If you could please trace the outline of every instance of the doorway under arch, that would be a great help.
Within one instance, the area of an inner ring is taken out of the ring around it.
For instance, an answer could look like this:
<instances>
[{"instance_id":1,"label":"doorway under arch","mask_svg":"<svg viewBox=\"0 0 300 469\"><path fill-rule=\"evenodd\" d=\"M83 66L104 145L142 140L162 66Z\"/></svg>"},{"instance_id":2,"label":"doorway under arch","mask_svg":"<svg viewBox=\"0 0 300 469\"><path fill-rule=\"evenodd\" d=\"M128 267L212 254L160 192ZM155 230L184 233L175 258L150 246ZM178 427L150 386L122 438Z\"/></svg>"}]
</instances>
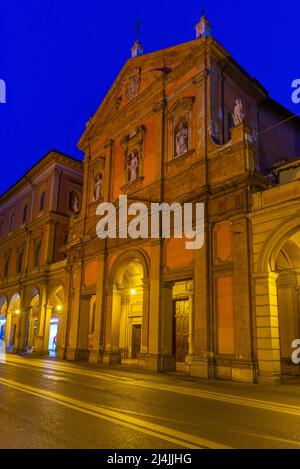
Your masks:
<instances>
[{"instance_id":1,"label":"doorway under arch","mask_svg":"<svg viewBox=\"0 0 300 469\"><path fill-rule=\"evenodd\" d=\"M296 375L300 375L300 367L292 362L291 357L293 351L292 344L293 341L300 338L300 231L291 236L283 245L278 255L275 268L278 275L277 280L277 297L278 317L279 335L281 374L285 376Z\"/></svg>"},{"instance_id":2,"label":"doorway under arch","mask_svg":"<svg viewBox=\"0 0 300 469\"><path fill-rule=\"evenodd\" d=\"M140 355L143 351L142 348L143 340L145 343L145 333L143 339L143 330L146 325L144 322L147 317L147 294L145 297L145 284L148 278L148 265L144 257L139 253L132 252L126 253L126 252L118 258L113 267L111 277L112 296L111 307L108 336L106 343L106 350L115 358L109 362L120 363L136 366Z\"/></svg>"},{"instance_id":3,"label":"doorway under arch","mask_svg":"<svg viewBox=\"0 0 300 469\"><path fill-rule=\"evenodd\" d=\"M279 382L282 378L300 375L300 365L291 361L294 350L291 343L295 340L300 338L300 218L296 216L279 225L277 229L272 231L261 250L255 275L256 319L256 328L259 378L260 382Z\"/></svg>"},{"instance_id":4,"label":"doorway under arch","mask_svg":"<svg viewBox=\"0 0 300 469\"><path fill-rule=\"evenodd\" d=\"M18 333L20 325L20 305L21 303L20 294L17 292L11 296L11 298L9 302L7 314L6 333L6 347L12 350L16 349L19 345L17 342Z\"/></svg>"},{"instance_id":5,"label":"doorway under arch","mask_svg":"<svg viewBox=\"0 0 300 469\"><path fill-rule=\"evenodd\" d=\"M60 345L60 340L62 321L62 317L64 313L63 308L65 298L64 285L60 284L54 287L50 295L50 314L47 318L47 334L46 334L48 346L48 352L50 356L57 357L58 349Z\"/></svg>"}]
</instances>

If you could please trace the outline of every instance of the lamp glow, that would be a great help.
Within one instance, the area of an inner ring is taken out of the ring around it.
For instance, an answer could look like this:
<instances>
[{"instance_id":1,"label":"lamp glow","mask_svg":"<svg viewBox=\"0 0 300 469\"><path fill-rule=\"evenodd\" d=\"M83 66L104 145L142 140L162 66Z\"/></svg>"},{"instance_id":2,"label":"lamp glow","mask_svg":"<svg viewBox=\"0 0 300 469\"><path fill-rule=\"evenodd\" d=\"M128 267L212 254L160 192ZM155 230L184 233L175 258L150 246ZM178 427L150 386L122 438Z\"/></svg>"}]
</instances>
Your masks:
<instances>
[{"instance_id":1,"label":"lamp glow","mask_svg":"<svg viewBox=\"0 0 300 469\"><path fill-rule=\"evenodd\" d=\"M62 306L61 305L57 305L56 307L56 311L61 311L62 310Z\"/></svg>"},{"instance_id":2,"label":"lamp glow","mask_svg":"<svg viewBox=\"0 0 300 469\"><path fill-rule=\"evenodd\" d=\"M130 291L131 296L132 295L136 295L136 290L132 288Z\"/></svg>"},{"instance_id":3,"label":"lamp glow","mask_svg":"<svg viewBox=\"0 0 300 469\"><path fill-rule=\"evenodd\" d=\"M20 312L20 310L18 309L17 310L16 308L15 313L17 316Z\"/></svg>"}]
</instances>

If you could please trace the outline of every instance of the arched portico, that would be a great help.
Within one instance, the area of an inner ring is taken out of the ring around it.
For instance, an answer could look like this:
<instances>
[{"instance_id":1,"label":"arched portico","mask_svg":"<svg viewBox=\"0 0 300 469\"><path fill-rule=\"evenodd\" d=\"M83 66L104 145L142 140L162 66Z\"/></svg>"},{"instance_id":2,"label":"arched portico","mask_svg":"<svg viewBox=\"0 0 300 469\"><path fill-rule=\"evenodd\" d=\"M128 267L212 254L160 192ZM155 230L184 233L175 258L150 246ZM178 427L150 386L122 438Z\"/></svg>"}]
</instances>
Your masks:
<instances>
[{"instance_id":1,"label":"arched portico","mask_svg":"<svg viewBox=\"0 0 300 469\"><path fill-rule=\"evenodd\" d=\"M142 252L138 250L128 250L121 254L115 261L110 271L107 289L105 337L105 344L104 363L116 363L125 362L143 366L143 354L147 354L148 346L149 294L149 262L147 256Z\"/></svg>"},{"instance_id":2,"label":"arched portico","mask_svg":"<svg viewBox=\"0 0 300 469\"><path fill-rule=\"evenodd\" d=\"M8 305L6 324L5 335L5 339L6 347L11 350L14 350L18 348L19 333L21 324L20 323L20 308L21 302L20 293L16 292L11 295Z\"/></svg>"},{"instance_id":3,"label":"arched portico","mask_svg":"<svg viewBox=\"0 0 300 469\"><path fill-rule=\"evenodd\" d=\"M291 356L293 351L291 344L294 339L300 338L300 297L299 293L300 271L300 216L295 216L282 222L275 230L273 229L263 246L259 257L255 277L256 324L259 379L263 381L270 381L275 382L280 380L282 375L300 374L299 366L292 363Z\"/></svg>"},{"instance_id":4,"label":"arched portico","mask_svg":"<svg viewBox=\"0 0 300 469\"><path fill-rule=\"evenodd\" d=\"M49 301L47 306L47 310L45 322L45 346L44 344L45 351L48 351L49 355L53 356L57 356L60 350L64 335L65 324L65 320L66 312L64 311L65 307L65 289L63 284L59 282L54 285L50 290Z\"/></svg>"}]
</instances>

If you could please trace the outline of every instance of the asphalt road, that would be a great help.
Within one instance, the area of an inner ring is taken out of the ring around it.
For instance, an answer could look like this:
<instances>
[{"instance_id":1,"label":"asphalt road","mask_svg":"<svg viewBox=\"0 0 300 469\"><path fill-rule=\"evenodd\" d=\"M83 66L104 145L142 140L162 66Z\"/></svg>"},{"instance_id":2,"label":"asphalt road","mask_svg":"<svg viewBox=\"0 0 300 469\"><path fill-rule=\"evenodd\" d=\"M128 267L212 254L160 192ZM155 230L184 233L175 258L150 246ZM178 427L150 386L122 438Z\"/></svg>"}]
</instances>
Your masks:
<instances>
[{"instance_id":1,"label":"asphalt road","mask_svg":"<svg viewBox=\"0 0 300 469\"><path fill-rule=\"evenodd\" d=\"M182 374L158 375L128 368L95 366L43 359L25 358L13 355L6 355L6 362L0 364L0 448L18 448L121 449L264 448L300 448L300 385L261 386L217 381L196 380Z\"/></svg>"}]
</instances>

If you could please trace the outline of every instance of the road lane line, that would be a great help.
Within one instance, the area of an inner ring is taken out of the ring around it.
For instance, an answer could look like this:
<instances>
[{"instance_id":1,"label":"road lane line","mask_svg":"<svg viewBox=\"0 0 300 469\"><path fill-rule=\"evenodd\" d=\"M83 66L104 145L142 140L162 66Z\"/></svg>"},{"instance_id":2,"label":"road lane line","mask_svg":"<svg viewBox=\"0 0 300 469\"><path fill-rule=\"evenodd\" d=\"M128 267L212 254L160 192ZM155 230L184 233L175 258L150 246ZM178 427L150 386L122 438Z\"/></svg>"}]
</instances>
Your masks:
<instances>
[{"instance_id":1,"label":"road lane line","mask_svg":"<svg viewBox=\"0 0 300 469\"><path fill-rule=\"evenodd\" d=\"M16 366L17 367L32 367L44 369L48 371L54 370L55 371L65 372L91 377L108 381L118 381L124 383L131 381L135 381L131 378L128 378L112 375L105 373L101 373L84 370L77 369L76 367L67 366L59 364L54 364L50 366L52 367L46 366L41 362L33 363L35 362L24 359L26 360L7 360L6 365Z\"/></svg>"},{"instance_id":2,"label":"road lane line","mask_svg":"<svg viewBox=\"0 0 300 469\"><path fill-rule=\"evenodd\" d=\"M162 391L166 391L174 393L218 401L243 406L280 413L289 414L295 416L300 416L300 407L292 405L279 403L278 402L242 397L230 394L219 393L205 390L166 385L153 385L142 383L138 381L125 383L130 385L148 388Z\"/></svg>"},{"instance_id":3,"label":"road lane line","mask_svg":"<svg viewBox=\"0 0 300 469\"><path fill-rule=\"evenodd\" d=\"M128 378L125 380L120 381L118 376L110 375L113 378L107 378L108 374L95 372L90 372L87 370L79 370L75 367L67 366L62 366L59 364L56 364L50 367L58 371L70 372L71 373L111 381L119 381L125 384L149 389L175 393L199 398L211 400L258 409L264 410L296 416L300 416L300 407L296 406L277 402L238 396L236 395L210 391L173 385L163 384L164 385L147 383L134 379ZM26 358L22 360L27 364ZM40 365L34 364L35 367Z\"/></svg>"},{"instance_id":4,"label":"road lane line","mask_svg":"<svg viewBox=\"0 0 300 469\"><path fill-rule=\"evenodd\" d=\"M107 420L116 424L121 425L152 436L178 445L185 448L194 449L201 449L205 448L212 449L232 449L227 446L199 437L156 424L140 419L121 414L115 411L107 409L101 406L94 406L69 397L41 389L26 385L22 383L0 378L0 384L16 389L22 392L34 395L59 404L77 411L85 413L101 419Z\"/></svg>"}]
</instances>

